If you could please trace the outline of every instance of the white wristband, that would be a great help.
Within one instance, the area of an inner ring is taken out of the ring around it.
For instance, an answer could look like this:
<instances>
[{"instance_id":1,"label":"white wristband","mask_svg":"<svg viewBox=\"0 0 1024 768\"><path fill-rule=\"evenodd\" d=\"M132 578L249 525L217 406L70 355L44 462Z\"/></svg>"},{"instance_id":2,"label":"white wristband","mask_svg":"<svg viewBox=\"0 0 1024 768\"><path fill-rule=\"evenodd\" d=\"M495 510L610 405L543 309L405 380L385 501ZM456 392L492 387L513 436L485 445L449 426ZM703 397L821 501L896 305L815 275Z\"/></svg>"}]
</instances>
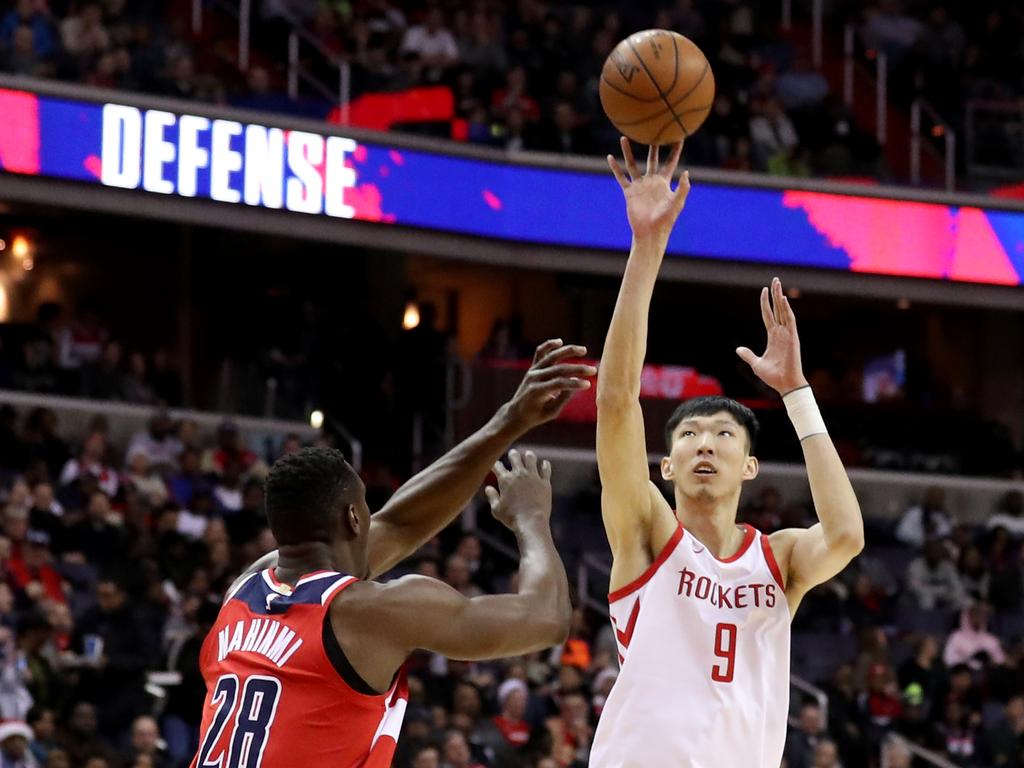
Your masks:
<instances>
[{"instance_id":1,"label":"white wristband","mask_svg":"<svg viewBox=\"0 0 1024 768\"><path fill-rule=\"evenodd\" d=\"M808 437L819 434L827 434L827 430L810 386L803 386L786 394L783 399L788 414L800 441Z\"/></svg>"}]
</instances>

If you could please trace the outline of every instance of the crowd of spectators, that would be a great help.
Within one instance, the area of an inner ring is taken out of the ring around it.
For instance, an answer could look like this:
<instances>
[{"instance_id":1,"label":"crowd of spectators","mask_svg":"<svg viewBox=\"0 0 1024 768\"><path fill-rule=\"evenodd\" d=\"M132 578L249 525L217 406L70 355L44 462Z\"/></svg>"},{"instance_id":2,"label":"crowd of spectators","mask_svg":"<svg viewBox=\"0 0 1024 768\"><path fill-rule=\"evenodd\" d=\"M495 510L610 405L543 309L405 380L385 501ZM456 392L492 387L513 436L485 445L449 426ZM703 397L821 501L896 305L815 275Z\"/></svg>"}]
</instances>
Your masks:
<instances>
[{"instance_id":1,"label":"crowd of spectators","mask_svg":"<svg viewBox=\"0 0 1024 768\"><path fill-rule=\"evenodd\" d=\"M215 618L223 591L243 566L274 546L262 506L262 478L273 459L302 446L298 435L256 452L229 421L210 434L159 411L123 445L112 446L105 420L97 417L74 440L62 434L54 414L42 408L19 414L0 408L0 485L3 508L0 567L0 766L181 766L193 756L204 691L197 665L199 644ZM786 750L788 768L872 766L884 748L892 767L910 766L892 732L947 755L957 766L1024 766L1024 579L1021 542L1024 537L1024 495L1009 492L984 526L964 525L940 489L931 489L895 522L868 516L868 549L842 576L807 595L794 624L793 667L829 693L828 721L813 704L799 708ZM395 765L399 768L583 768L597 720L617 673L615 646L605 615L577 607L568 642L549 651L491 663L463 663L420 652L410 660L410 703ZM454 525L405 564L407 570L441 578L467 596L515 588L514 563L488 546L488 527L479 536ZM560 549L571 562L586 548L603 547L595 492L556 502L555 533L572 531ZM813 511L767 486L742 507L741 519L766 531L811 522ZM365 470L371 507L377 508L394 489L397 480L384 469ZM182 678L157 697L146 672L176 670Z\"/></svg>"},{"instance_id":2,"label":"crowd of spectators","mask_svg":"<svg viewBox=\"0 0 1024 768\"><path fill-rule=\"evenodd\" d=\"M181 6L111 0L8 0L0 19L0 71L58 78L102 86L324 117L332 107L318 95L293 101L284 92L285 40L293 22L301 25L324 53L304 49L303 65L335 92L337 61L352 65L352 98L371 92L398 92L425 84L446 87L453 92L460 139L489 146L578 154L601 154L615 149L617 133L602 115L596 91L601 65L615 43L631 31L651 27L671 28L693 39L710 58L718 94L706 127L689 143L688 160L695 164L796 175L885 176L887 166L877 144L812 64L800 37L782 30L777 5L745 1L671 0L638 6L580 4L534 0L481 0L471 4L377 0L343 3L309 0L264 0L256 3L253 62L247 73L237 71L233 47L222 40L209 47L193 35ZM842 2L826 3L829 56L837 56L842 26L855 23L863 51L884 51L889 58L894 104L908 106L913 95L924 94L954 126L961 124L967 98L1007 100L1021 95L1022 52L1016 42L1024 28L1024 14L1016 4L987 0L981 3L880 0L871 4ZM451 123L440 125L397 125L397 129L453 135ZM212 5L205 12L215 18L220 11Z\"/></svg>"},{"instance_id":3,"label":"crowd of spectators","mask_svg":"<svg viewBox=\"0 0 1024 768\"><path fill-rule=\"evenodd\" d=\"M7 325L0 333L0 387L41 393L70 395L142 405L182 406L184 398L182 376L173 355L167 349L129 350L115 338L94 309L87 305L70 317L56 303L44 303L38 310L36 323L30 326Z\"/></svg>"},{"instance_id":4,"label":"crowd of spectators","mask_svg":"<svg viewBox=\"0 0 1024 768\"><path fill-rule=\"evenodd\" d=\"M688 159L697 164L795 174L868 174L880 170L878 148L857 127L821 74L810 67L806 52L779 37L777 9L746 1L723 3L682 0L644 9L524 0L424 5L383 0L338 4L308 0L267 0L257 4L254 63L244 77L229 67L231 56L215 45L212 54L193 40L181 14L162 13L160 4L132 4L119 0L84 2L17 0L0 19L0 71L66 79L97 85L271 110L326 115L331 105L289 101L282 93L285 80L280 71L289 19L302 24L329 56L312 55L304 63L334 88L333 61L344 59L353 66L353 98L368 92L396 92L420 85L439 85L451 89L464 140L504 148L583 154L601 153L616 147L617 133L601 113L596 90L602 63L617 41L633 30L654 26L673 28L695 40L710 57L719 94L706 128L689 144ZM451 124L404 128L452 135Z\"/></svg>"}]
</instances>

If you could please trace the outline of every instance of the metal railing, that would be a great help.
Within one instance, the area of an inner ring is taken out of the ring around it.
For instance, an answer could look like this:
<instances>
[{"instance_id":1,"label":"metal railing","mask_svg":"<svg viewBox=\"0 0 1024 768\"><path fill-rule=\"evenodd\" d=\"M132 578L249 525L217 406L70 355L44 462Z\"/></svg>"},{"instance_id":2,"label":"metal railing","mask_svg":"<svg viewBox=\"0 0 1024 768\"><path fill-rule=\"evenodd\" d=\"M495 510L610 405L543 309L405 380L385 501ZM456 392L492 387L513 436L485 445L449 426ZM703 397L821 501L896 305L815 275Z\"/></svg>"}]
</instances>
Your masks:
<instances>
[{"instance_id":1,"label":"metal railing","mask_svg":"<svg viewBox=\"0 0 1024 768\"><path fill-rule=\"evenodd\" d=\"M926 116L930 119L932 127L930 132L931 136L942 139L944 144L944 186L947 191L954 191L956 183L956 136L954 131L931 105L920 97L911 104L911 125L910 170L911 184L921 184L921 159L924 136L922 129L922 117Z\"/></svg>"},{"instance_id":2,"label":"metal railing","mask_svg":"<svg viewBox=\"0 0 1024 768\"><path fill-rule=\"evenodd\" d=\"M1019 180L1024 178L1024 100L996 101L972 99L966 103L965 120L965 142L964 151L966 171L969 176Z\"/></svg>"},{"instance_id":3,"label":"metal railing","mask_svg":"<svg viewBox=\"0 0 1024 768\"><path fill-rule=\"evenodd\" d=\"M288 96L293 100L299 99L300 84L305 84L319 96L339 107L339 121L347 126L349 119L349 103L351 99L351 65L347 60L338 58L332 53L295 18L289 16L284 19L290 26L287 41L286 79ZM253 0L238 0L237 6L230 0L216 0L216 6L238 20L237 68L242 72L248 72L251 62ZM303 64L302 55L305 49L311 52L319 62L337 70L337 87L327 84ZM200 35L203 29L203 0L192 0L191 26L193 34Z\"/></svg>"},{"instance_id":4,"label":"metal railing","mask_svg":"<svg viewBox=\"0 0 1024 768\"><path fill-rule=\"evenodd\" d=\"M821 718L824 723L828 723L829 703L828 695L821 689L815 686L808 681L797 675L791 673L790 680L790 685L815 700L819 707L821 714ZM794 725L792 716L789 724Z\"/></svg>"},{"instance_id":5,"label":"metal railing","mask_svg":"<svg viewBox=\"0 0 1024 768\"><path fill-rule=\"evenodd\" d=\"M909 740L895 732L891 732L886 736L886 741L904 748L914 757L937 768L958 768L958 766L941 755L925 748ZM891 768L891 764L886 746L883 742L880 766L882 768Z\"/></svg>"},{"instance_id":6,"label":"metal railing","mask_svg":"<svg viewBox=\"0 0 1024 768\"><path fill-rule=\"evenodd\" d=\"M873 66L874 71L875 123L875 138L881 146L886 146L888 130L888 57L884 51L871 49L867 53L862 71L864 76L869 74L868 66ZM843 102L848 107L853 107L858 60L856 41L856 27L850 22L843 29Z\"/></svg>"}]
</instances>

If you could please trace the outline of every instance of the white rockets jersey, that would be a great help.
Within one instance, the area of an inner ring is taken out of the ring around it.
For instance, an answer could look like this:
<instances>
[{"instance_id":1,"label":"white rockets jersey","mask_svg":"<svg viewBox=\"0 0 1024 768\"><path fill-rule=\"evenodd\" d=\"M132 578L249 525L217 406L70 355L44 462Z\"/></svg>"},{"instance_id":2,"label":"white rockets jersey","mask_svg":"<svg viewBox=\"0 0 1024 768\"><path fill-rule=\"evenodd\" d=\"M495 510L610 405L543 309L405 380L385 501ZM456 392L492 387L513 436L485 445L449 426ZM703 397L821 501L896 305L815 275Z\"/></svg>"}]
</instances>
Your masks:
<instances>
[{"instance_id":1,"label":"white rockets jersey","mask_svg":"<svg viewBox=\"0 0 1024 768\"><path fill-rule=\"evenodd\" d=\"M743 525L745 536L735 556L719 561L694 536L680 527L643 576L609 596L611 619L617 641L621 671L603 709L591 752L590 768L779 768L784 750L789 702L790 618L783 579L765 534Z\"/></svg>"}]
</instances>

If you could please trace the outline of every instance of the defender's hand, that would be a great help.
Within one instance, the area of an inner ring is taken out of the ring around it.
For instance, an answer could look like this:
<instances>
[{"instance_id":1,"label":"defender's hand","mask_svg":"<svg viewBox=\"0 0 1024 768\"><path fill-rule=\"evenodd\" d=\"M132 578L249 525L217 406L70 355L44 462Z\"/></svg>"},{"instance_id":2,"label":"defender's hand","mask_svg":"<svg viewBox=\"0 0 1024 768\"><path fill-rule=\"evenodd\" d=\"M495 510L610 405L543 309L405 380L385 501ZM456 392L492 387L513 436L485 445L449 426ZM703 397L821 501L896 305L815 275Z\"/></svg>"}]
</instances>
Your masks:
<instances>
[{"instance_id":1,"label":"defender's hand","mask_svg":"<svg viewBox=\"0 0 1024 768\"><path fill-rule=\"evenodd\" d=\"M562 339L551 339L538 346L532 364L507 407L508 416L521 434L558 416L568 401L576 392L591 388L591 379L598 371L593 365L567 363L566 360L583 357L587 351L586 347L575 345L563 345Z\"/></svg>"},{"instance_id":2,"label":"defender's hand","mask_svg":"<svg viewBox=\"0 0 1024 768\"><path fill-rule=\"evenodd\" d=\"M773 278L771 288L762 288L760 300L762 315L768 336L766 350L762 356L757 356L749 348L739 347L736 352L762 381L782 395L808 384L802 369L800 344L794 314L778 278Z\"/></svg>"},{"instance_id":3,"label":"defender's hand","mask_svg":"<svg viewBox=\"0 0 1024 768\"><path fill-rule=\"evenodd\" d=\"M509 452L510 470L500 461L493 466L498 483L498 489L488 485L485 490L494 517L512 530L516 529L519 524L533 517L539 517L548 522L552 505L551 464L546 460L539 464L536 455L528 450L523 457L514 449Z\"/></svg>"},{"instance_id":4,"label":"defender's hand","mask_svg":"<svg viewBox=\"0 0 1024 768\"><path fill-rule=\"evenodd\" d=\"M629 140L623 136L620 141L628 177L611 154L606 157L612 171L623 190L627 205L627 215L634 237L638 240L651 237L667 239L685 203L690 187L688 172L683 172L675 192L671 188L671 179L678 165L683 146L681 142L672 146L668 161L659 170L659 147L649 146L646 172L641 175L635 160Z\"/></svg>"}]
</instances>

